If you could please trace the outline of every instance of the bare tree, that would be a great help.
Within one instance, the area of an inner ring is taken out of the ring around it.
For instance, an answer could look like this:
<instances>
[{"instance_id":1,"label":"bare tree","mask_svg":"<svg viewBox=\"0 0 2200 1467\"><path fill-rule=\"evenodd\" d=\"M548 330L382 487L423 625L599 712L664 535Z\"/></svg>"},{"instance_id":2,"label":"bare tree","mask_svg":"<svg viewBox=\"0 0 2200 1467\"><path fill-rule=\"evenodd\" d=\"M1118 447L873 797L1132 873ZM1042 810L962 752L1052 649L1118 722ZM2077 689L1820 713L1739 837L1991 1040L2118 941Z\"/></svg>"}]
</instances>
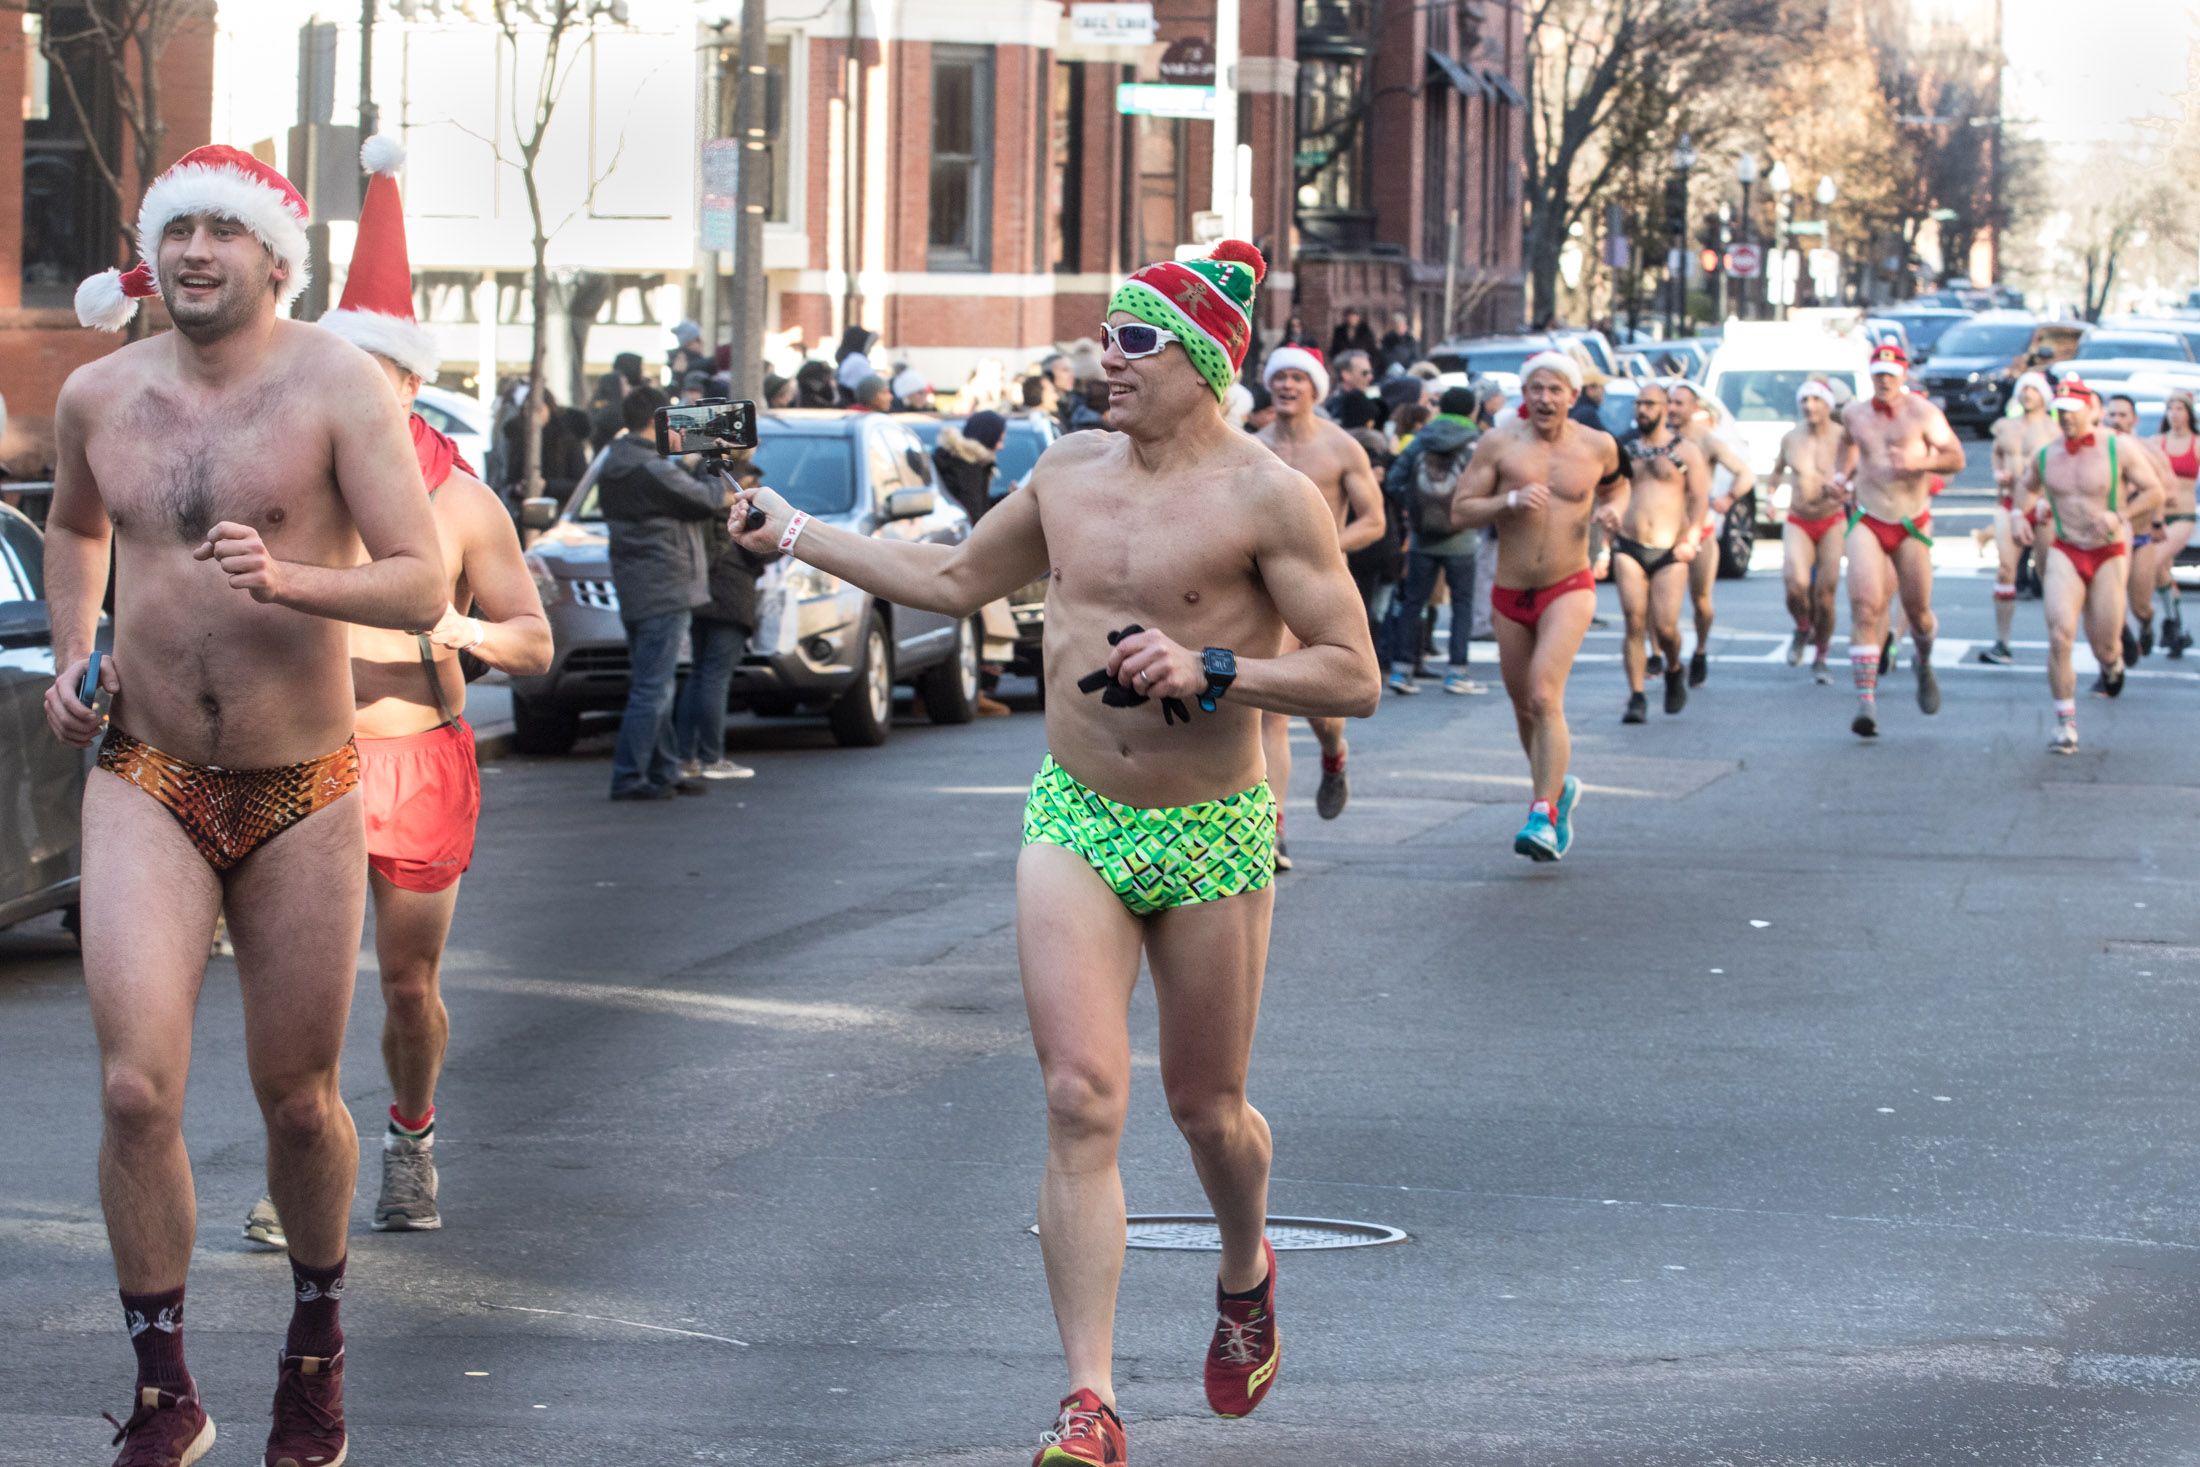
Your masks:
<instances>
[{"instance_id":1,"label":"bare tree","mask_svg":"<svg viewBox=\"0 0 2200 1467\"><path fill-rule=\"evenodd\" d=\"M167 129L162 100L161 63L169 43L185 24L211 20L212 0L84 0L80 8L58 9L53 0L29 0L8 9L25 10L39 18L39 46L52 78L57 79L84 141L86 155L116 201L117 251L126 261L135 244L134 222L138 197L160 169ZM78 82L77 65L85 61L112 103L128 135L108 144L103 120ZM128 328L133 339L146 330L144 313L137 313Z\"/></svg>"}]
</instances>

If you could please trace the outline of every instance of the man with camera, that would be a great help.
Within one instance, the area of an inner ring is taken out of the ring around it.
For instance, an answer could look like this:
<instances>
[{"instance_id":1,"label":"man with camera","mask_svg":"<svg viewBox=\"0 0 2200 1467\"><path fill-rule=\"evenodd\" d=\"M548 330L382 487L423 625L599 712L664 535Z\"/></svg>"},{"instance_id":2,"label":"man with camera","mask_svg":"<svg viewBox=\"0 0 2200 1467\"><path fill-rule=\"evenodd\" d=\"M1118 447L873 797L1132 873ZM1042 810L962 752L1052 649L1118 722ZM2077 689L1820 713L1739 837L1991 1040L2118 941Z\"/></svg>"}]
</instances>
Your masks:
<instances>
[{"instance_id":1,"label":"man with camera","mask_svg":"<svg viewBox=\"0 0 2200 1467\"><path fill-rule=\"evenodd\" d=\"M1219 1224L1223 1247L1204 1379L1211 1408L1231 1418L1254 1410L1275 1379L1274 1256L1263 1238L1271 1145L1267 1124L1246 1099L1246 1080L1270 929L1276 801L1264 780L1259 715L1370 716L1381 690L1361 602L1343 560L1333 514L1314 483L1227 422L1221 406L1248 349L1252 291L1266 265L1252 245L1227 239L1209 257L1142 268L1114 294L1103 332L1109 433L1071 434L1048 449L1028 480L955 545L879 541L817 524L766 487L735 496L736 538L755 551L780 550L898 603L960 617L1051 570L1045 652L1049 750L1028 800L1017 878L1020 965L1048 1108L1048 1158L1038 1206L1042 1252L1068 1368L1068 1393L1034 1463L1041 1467L1124 1462L1126 1453L1112 1385L1113 1312L1126 1228L1118 1155L1132 1070L1126 1012L1143 953L1155 977L1163 1085ZM760 529L740 527L750 505L765 512Z\"/></svg>"},{"instance_id":2,"label":"man with camera","mask_svg":"<svg viewBox=\"0 0 2200 1467\"><path fill-rule=\"evenodd\" d=\"M630 651L630 687L614 750L610 799L617 801L647 801L707 793L708 785L682 776L675 746L673 717L678 656L689 632L694 609L710 602L709 559L702 524L724 513L725 491L721 481L703 482L692 476L702 459L693 453L677 461L658 454L652 436L655 415L669 400L653 386L629 392L621 405L625 429L606 449L596 485L608 535L610 568Z\"/></svg>"}]
</instances>

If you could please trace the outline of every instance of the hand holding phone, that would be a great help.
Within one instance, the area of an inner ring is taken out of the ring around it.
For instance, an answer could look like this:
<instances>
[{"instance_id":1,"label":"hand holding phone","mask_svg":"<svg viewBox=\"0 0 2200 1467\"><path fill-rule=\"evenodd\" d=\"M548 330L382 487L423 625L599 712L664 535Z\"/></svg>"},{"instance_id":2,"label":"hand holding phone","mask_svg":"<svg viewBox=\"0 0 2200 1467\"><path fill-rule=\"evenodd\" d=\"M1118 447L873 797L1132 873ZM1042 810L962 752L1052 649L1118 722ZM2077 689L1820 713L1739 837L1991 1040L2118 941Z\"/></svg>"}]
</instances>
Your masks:
<instances>
[{"instance_id":1,"label":"hand holding phone","mask_svg":"<svg viewBox=\"0 0 2200 1467\"><path fill-rule=\"evenodd\" d=\"M89 708L95 708L100 692L100 673L104 655L100 650L92 650L86 663L84 673L77 690L77 701Z\"/></svg>"}]
</instances>

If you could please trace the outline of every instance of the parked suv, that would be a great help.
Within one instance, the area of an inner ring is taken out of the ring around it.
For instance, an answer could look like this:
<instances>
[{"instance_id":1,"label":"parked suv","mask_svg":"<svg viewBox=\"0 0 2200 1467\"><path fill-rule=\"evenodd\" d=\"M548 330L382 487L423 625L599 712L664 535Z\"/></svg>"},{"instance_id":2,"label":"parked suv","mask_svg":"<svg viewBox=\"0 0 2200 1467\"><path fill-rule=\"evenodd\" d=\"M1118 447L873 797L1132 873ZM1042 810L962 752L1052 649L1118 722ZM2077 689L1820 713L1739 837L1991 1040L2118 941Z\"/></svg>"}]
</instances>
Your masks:
<instances>
[{"instance_id":1,"label":"parked suv","mask_svg":"<svg viewBox=\"0 0 2200 1467\"><path fill-rule=\"evenodd\" d=\"M1024 414L1009 415L996 460L997 470L989 497L996 502L1024 485L1042 453L1059 437L1053 419ZM1008 673L1038 679L1043 687L1043 649L1048 575L1044 573L1006 597L1015 632L1014 650L1005 664ZM929 450L936 447L941 429L947 425L960 429L967 420L961 417L934 417L913 415L901 416Z\"/></svg>"},{"instance_id":2,"label":"parked suv","mask_svg":"<svg viewBox=\"0 0 2200 1467\"><path fill-rule=\"evenodd\" d=\"M980 629L975 622L888 603L817 569L789 560L784 567L783 615L772 618L767 584L762 628L734 673L728 705L768 716L823 712L838 743L852 746L882 744L890 731L894 685L910 684L934 722L964 723L974 718L978 687ZM935 492L929 455L906 424L884 415L836 410L789 410L759 415L756 461L767 484L822 523L883 540L955 543L968 536L970 521L950 497ZM595 483L601 454L576 488L569 505L530 548L526 559L552 623L555 656L545 674L511 679L515 744L524 753L560 753L572 747L584 712L618 710L628 694L629 662Z\"/></svg>"},{"instance_id":3,"label":"parked suv","mask_svg":"<svg viewBox=\"0 0 2200 1467\"><path fill-rule=\"evenodd\" d=\"M1981 438L1990 436L1993 422L2003 414L2016 377L2028 369L2064 360L2075 354L2083 326L2042 320L2020 312L1987 311L1949 329L1937 342L1928 362L1911 373L1912 384L1940 407L1953 428L1971 427Z\"/></svg>"}]
</instances>

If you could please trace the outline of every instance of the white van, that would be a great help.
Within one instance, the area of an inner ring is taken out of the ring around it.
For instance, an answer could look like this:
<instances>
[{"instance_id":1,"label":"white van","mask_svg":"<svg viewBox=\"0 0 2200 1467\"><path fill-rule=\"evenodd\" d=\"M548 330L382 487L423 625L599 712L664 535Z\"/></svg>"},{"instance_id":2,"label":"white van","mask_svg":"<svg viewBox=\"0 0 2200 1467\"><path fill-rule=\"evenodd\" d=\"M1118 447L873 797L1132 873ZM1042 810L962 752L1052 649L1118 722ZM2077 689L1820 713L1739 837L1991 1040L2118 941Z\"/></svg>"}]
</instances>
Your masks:
<instances>
[{"instance_id":1,"label":"white van","mask_svg":"<svg viewBox=\"0 0 2200 1467\"><path fill-rule=\"evenodd\" d=\"M1738 440L1761 484L1768 478L1782 437L1798 422L1796 391L1812 377L1828 380L1839 398L1869 395L1868 365L1871 347L1860 313L1851 308L1796 309L1788 322L1728 322L1722 342L1705 369L1703 392L1726 408L1730 435ZM1757 496L1756 517L1760 524L1776 525L1784 521L1790 489L1785 485Z\"/></svg>"}]
</instances>

